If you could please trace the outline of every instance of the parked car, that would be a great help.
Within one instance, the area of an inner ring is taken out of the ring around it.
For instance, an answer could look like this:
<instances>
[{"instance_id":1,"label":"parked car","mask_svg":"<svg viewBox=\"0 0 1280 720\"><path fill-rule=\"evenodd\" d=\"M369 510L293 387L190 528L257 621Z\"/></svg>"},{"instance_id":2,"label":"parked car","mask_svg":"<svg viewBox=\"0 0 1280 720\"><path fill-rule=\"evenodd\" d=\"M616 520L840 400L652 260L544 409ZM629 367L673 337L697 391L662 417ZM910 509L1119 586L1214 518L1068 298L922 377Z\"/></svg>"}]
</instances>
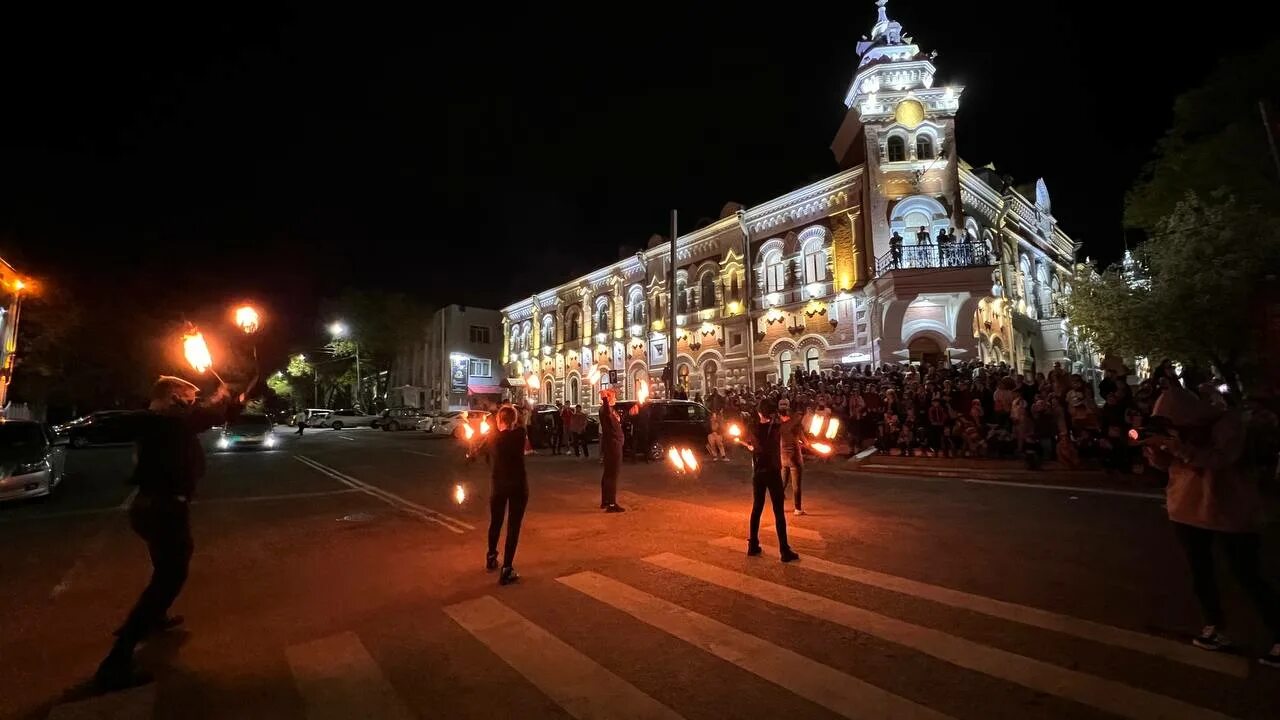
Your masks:
<instances>
[{"instance_id":1,"label":"parked car","mask_svg":"<svg viewBox=\"0 0 1280 720\"><path fill-rule=\"evenodd\" d=\"M411 430L421 427L420 423L425 419L430 420L434 418L421 408L405 406L384 409L372 426L387 431Z\"/></svg>"},{"instance_id":2,"label":"parked car","mask_svg":"<svg viewBox=\"0 0 1280 720\"><path fill-rule=\"evenodd\" d=\"M65 434L72 448L82 448L96 444L127 443L133 440L126 418L130 411L100 411L77 419L58 427L59 434Z\"/></svg>"},{"instance_id":3,"label":"parked car","mask_svg":"<svg viewBox=\"0 0 1280 720\"><path fill-rule=\"evenodd\" d=\"M333 411L326 416L309 422L309 427L326 427L338 430L345 428L362 427L371 427L377 416L364 413L358 410L350 409L340 409Z\"/></svg>"},{"instance_id":4,"label":"parked car","mask_svg":"<svg viewBox=\"0 0 1280 720\"><path fill-rule=\"evenodd\" d=\"M553 414L560 411L555 405L541 404L534 407L532 425L529 429L530 441L532 446L536 448L549 447L550 434L554 425ZM599 430L598 414L591 412L588 416L587 426L584 432L588 443L598 442ZM589 412L585 407L583 412Z\"/></svg>"},{"instance_id":5,"label":"parked car","mask_svg":"<svg viewBox=\"0 0 1280 720\"><path fill-rule=\"evenodd\" d=\"M63 479L65 471L65 448L54 443L54 433L34 421L0 419L0 501L51 495Z\"/></svg>"},{"instance_id":6,"label":"parked car","mask_svg":"<svg viewBox=\"0 0 1280 720\"><path fill-rule=\"evenodd\" d=\"M430 432L437 434L451 435L458 436L461 432L461 425L466 421L478 432L481 421L488 419L490 412L475 410L473 411L451 411L433 419ZM464 412L466 416L464 421Z\"/></svg>"},{"instance_id":7,"label":"parked car","mask_svg":"<svg viewBox=\"0 0 1280 720\"><path fill-rule=\"evenodd\" d=\"M684 400L652 400L641 405L641 418L648 420L648 454L651 460L662 460L671 445L687 446L699 453L705 447L710 430L710 414L706 407L696 402ZM635 401L622 401L617 404L625 435L625 444L628 452L634 442L634 425L638 418L629 413Z\"/></svg>"},{"instance_id":8,"label":"parked car","mask_svg":"<svg viewBox=\"0 0 1280 720\"><path fill-rule=\"evenodd\" d=\"M264 415L244 414L225 424L216 443L218 448L222 450L245 448L260 448L270 449L276 447L277 441L273 433L274 422Z\"/></svg>"}]
</instances>

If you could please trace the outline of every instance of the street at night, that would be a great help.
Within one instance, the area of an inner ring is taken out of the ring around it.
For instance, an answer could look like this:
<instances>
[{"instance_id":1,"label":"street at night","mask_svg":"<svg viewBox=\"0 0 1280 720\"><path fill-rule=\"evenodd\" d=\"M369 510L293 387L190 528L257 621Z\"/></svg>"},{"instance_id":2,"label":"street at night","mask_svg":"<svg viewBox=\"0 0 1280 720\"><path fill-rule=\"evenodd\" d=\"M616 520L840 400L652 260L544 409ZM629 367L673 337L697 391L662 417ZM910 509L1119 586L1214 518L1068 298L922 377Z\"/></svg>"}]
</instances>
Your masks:
<instances>
[{"instance_id":1,"label":"street at night","mask_svg":"<svg viewBox=\"0 0 1280 720\"><path fill-rule=\"evenodd\" d=\"M473 718L714 718L747 717L1163 718L1276 717L1280 703L1267 672L1242 655L1205 653L1189 645L1198 618L1160 496L1129 490L1094 492L866 473L841 460L807 467L804 489L808 516L787 516L798 563L781 564L771 526L762 529L763 557L745 557L750 491L747 457L707 465L701 478L677 477L666 464L624 464L617 515L598 510L600 461L543 455L527 458L532 493L517 560L522 580L503 588L483 568L487 467L464 462L459 441L419 433L313 430L301 438L278 426L276 450L210 453L208 474L191 506L196 547L189 582L174 609L187 623L150 639L137 653L157 682L109 695L93 695L88 680L148 573L144 548L128 529L130 446L70 450L67 479L52 499L5 506L0 515L3 634L0 641L3 717ZM1232 628L1242 638L1266 635L1243 621Z\"/></svg>"}]
</instances>

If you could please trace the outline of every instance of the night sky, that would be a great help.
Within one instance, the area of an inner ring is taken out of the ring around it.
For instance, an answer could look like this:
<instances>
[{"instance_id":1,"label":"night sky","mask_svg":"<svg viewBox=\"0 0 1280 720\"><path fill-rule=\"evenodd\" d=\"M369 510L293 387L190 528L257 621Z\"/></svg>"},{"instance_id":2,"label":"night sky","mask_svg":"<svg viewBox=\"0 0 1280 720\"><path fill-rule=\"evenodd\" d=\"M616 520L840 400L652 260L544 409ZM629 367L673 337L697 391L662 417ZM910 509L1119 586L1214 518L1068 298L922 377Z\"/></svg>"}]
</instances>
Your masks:
<instances>
[{"instance_id":1,"label":"night sky","mask_svg":"<svg viewBox=\"0 0 1280 720\"><path fill-rule=\"evenodd\" d=\"M596 4L574 12L544 4L450 4L448 14L393 15L350 4L334 15L309 10L236 12L221 5L201 16L180 8L141 12L114 3L100 13L5 18L0 53L5 92L0 124L0 253L24 270L88 297L116 292L144 296L177 311L241 296L257 297L273 310L281 335L299 343L319 333L319 302L345 286L407 291L430 301L500 306L618 258L619 246L642 247L651 233L666 232L669 209L680 210L682 231L717 215L726 201L756 204L836 171L828 146L845 112L841 100L856 66L855 44L876 18L872 0L830 5L773 5L761 16L739 3L688 9L649 4ZM1120 253L1122 196L1170 119L1173 96L1204 78L1227 43L1208 42L1204 8L1167 18L1167 3L892 2L889 11L924 48L938 50L939 82L966 84L957 128L960 155L976 166L990 162L1022 183L1045 176L1057 218L1088 254L1110 260Z\"/></svg>"}]
</instances>

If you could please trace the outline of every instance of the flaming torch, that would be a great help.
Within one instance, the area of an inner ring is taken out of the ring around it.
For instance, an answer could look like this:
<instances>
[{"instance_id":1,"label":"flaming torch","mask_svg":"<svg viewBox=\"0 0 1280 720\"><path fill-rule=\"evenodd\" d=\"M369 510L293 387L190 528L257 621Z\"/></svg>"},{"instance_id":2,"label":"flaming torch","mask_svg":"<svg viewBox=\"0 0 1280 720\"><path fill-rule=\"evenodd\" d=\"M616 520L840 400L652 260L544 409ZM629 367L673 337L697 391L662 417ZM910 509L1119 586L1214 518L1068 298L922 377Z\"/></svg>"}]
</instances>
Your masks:
<instances>
[{"instance_id":1,"label":"flaming torch","mask_svg":"<svg viewBox=\"0 0 1280 720\"><path fill-rule=\"evenodd\" d=\"M643 404L648 400L650 392L648 381L642 378L637 381L636 393L637 403L639 404Z\"/></svg>"},{"instance_id":2,"label":"flaming torch","mask_svg":"<svg viewBox=\"0 0 1280 720\"><path fill-rule=\"evenodd\" d=\"M829 456L833 449L831 445L823 442L810 442L809 447L816 453L823 456Z\"/></svg>"},{"instance_id":3,"label":"flaming torch","mask_svg":"<svg viewBox=\"0 0 1280 720\"><path fill-rule=\"evenodd\" d=\"M753 446L742 439L743 435L743 431L740 425L736 423L732 423L728 425L728 433L732 442L742 445L750 451L754 451Z\"/></svg>"},{"instance_id":4,"label":"flaming torch","mask_svg":"<svg viewBox=\"0 0 1280 720\"><path fill-rule=\"evenodd\" d=\"M210 371L219 382L224 382L212 367L212 359L207 345L201 333L192 327L182 338L184 354L187 361L197 373L203 374L206 370Z\"/></svg>"},{"instance_id":5,"label":"flaming torch","mask_svg":"<svg viewBox=\"0 0 1280 720\"><path fill-rule=\"evenodd\" d=\"M234 314L235 322L243 331L247 335L251 335L259 329L260 325L260 319L257 311L253 306L245 305L235 309Z\"/></svg>"},{"instance_id":6,"label":"flaming torch","mask_svg":"<svg viewBox=\"0 0 1280 720\"><path fill-rule=\"evenodd\" d=\"M699 471L699 465L691 449L687 448L682 448L680 451L680 455L683 460L687 472L695 474Z\"/></svg>"},{"instance_id":7,"label":"flaming torch","mask_svg":"<svg viewBox=\"0 0 1280 720\"><path fill-rule=\"evenodd\" d=\"M696 476L699 472L699 464L693 452L688 448L682 448L670 447L667 452L668 460L678 475L685 475Z\"/></svg>"},{"instance_id":8,"label":"flaming torch","mask_svg":"<svg viewBox=\"0 0 1280 720\"><path fill-rule=\"evenodd\" d=\"M831 417L828 422L825 437L829 440L834 440L838 433L840 426L839 418Z\"/></svg>"},{"instance_id":9,"label":"flaming torch","mask_svg":"<svg viewBox=\"0 0 1280 720\"><path fill-rule=\"evenodd\" d=\"M466 491L463 485L456 484L453 493L453 498L456 504L460 505L464 504L466 497Z\"/></svg>"},{"instance_id":10,"label":"flaming torch","mask_svg":"<svg viewBox=\"0 0 1280 720\"><path fill-rule=\"evenodd\" d=\"M668 459L677 472L684 472L684 464L678 449L674 447L670 447L668 450Z\"/></svg>"},{"instance_id":11,"label":"flaming torch","mask_svg":"<svg viewBox=\"0 0 1280 720\"><path fill-rule=\"evenodd\" d=\"M479 431L482 436L488 434L490 430L490 426L487 421L487 418L482 418L479 427Z\"/></svg>"},{"instance_id":12,"label":"flaming torch","mask_svg":"<svg viewBox=\"0 0 1280 720\"><path fill-rule=\"evenodd\" d=\"M817 437L821 435L823 420L822 416L816 414L812 416L810 421L809 434Z\"/></svg>"}]
</instances>

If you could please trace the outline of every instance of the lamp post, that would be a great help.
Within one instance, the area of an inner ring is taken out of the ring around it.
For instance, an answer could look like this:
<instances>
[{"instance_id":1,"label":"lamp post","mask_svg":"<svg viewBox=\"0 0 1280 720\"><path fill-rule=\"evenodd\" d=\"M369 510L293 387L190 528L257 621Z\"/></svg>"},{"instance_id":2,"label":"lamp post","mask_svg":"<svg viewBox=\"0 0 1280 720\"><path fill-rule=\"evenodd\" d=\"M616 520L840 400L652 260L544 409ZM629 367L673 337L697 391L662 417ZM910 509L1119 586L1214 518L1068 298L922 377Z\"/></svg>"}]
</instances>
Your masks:
<instances>
[{"instance_id":1,"label":"lamp post","mask_svg":"<svg viewBox=\"0 0 1280 720\"><path fill-rule=\"evenodd\" d=\"M752 262L750 246L750 230L745 211L740 209L735 214L744 239L744 267L745 271L744 286L746 293L745 311L747 324L748 376L748 391L753 394L755 389L754 370L754 355L755 331L753 322L752 303L753 289L755 285L752 268Z\"/></svg>"},{"instance_id":2,"label":"lamp post","mask_svg":"<svg viewBox=\"0 0 1280 720\"><path fill-rule=\"evenodd\" d=\"M362 408L360 401L361 389L361 380L359 350L359 346L358 341L353 338L356 376L355 387L355 391L353 394L353 404ZM335 339L347 337L349 331L348 327L342 321L338 321L331 324L329 328L330 333Z\"/></svg>"}]
</instances>

